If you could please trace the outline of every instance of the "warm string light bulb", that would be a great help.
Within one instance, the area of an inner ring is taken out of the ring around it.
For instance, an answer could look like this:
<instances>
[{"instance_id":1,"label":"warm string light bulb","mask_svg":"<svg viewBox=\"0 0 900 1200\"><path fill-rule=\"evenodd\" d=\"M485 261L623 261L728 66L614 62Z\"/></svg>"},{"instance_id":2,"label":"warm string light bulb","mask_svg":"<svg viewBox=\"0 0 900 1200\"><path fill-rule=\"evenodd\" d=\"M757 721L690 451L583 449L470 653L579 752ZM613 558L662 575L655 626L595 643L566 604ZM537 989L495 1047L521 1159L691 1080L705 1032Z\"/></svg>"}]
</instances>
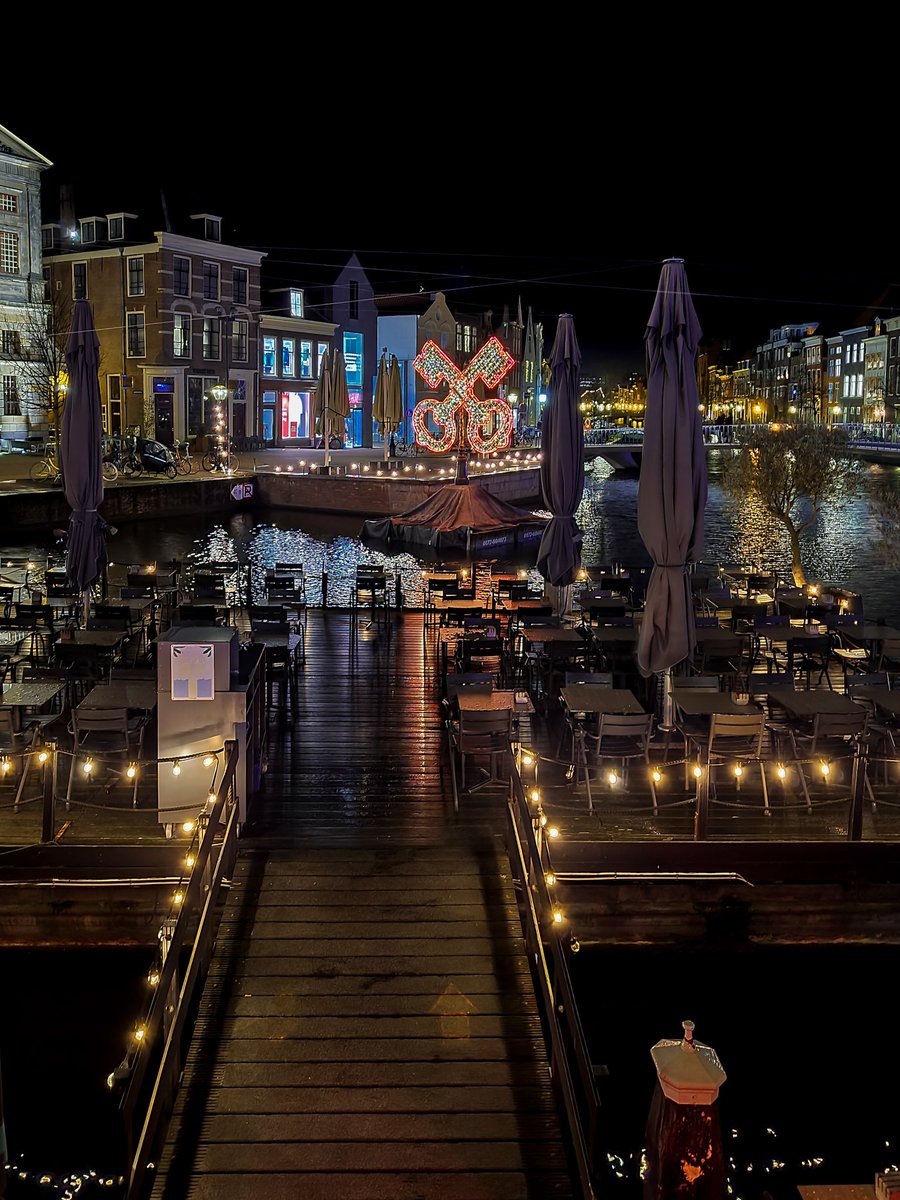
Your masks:
<instances>
[{"instance_id":1,"label":"warm string light bulb","mask_svg":"<svg viewBox=\"0 0 900 1200\"><path fill-rule=\"evenodd\" d=\"M94 765L92 759L87 759L82 765L82 770L85 775L90 775L93 771Z\"/></svg>"},{"instance_id":2,"label":"warm string light bulb","mask_svg":"<svg viewBox=\"0 0 900 1200\"><path fill-rule=\"evenodd\" d=\"M136 777L137 771L137 767L135 763L130 763L126 771L126 775L128 779L132 780Z\"/></svg>"},{"instance_id":3,"label":"warm string light bulb","mask_svg":"<svg viewBox=\"0 0 900 1200\"><path fill-rule=\"evenodd\" d=\"M175 761L172 766L172 772L173 776L179 776L181 773L181 767L179 762Z\"/></svg>"}]
</instances>

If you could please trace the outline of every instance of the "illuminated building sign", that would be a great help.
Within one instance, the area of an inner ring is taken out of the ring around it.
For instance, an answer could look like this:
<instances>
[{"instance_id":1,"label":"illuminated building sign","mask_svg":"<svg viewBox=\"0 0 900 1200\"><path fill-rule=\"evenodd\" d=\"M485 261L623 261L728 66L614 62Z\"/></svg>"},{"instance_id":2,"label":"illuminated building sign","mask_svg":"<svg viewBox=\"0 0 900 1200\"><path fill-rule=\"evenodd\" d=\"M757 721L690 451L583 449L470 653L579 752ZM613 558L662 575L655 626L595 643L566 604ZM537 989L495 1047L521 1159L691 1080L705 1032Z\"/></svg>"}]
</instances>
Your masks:
<instances>
[{"instance_id":1,"label":"illuminated building sign","mask_svg":"<svg viewBox=\"0 0 900 1200\"><path fill-rule=\"evenodd\" d=\"M509 404L497 397L478 398L473 387L479 379L488 388L496 388L516 363L497 337L491 337L462 370L432 341L428 341L414 361L415 370L431 388L436 388L445 381L450 388L445 398L427 397L416 405L412 416L416 443L436 454L466 444L478 453L487 454L509 447L513 423L513 414ZM430 413L439 433L435 434L427 427L426 419Z\"/></svg>"}]
</instances>

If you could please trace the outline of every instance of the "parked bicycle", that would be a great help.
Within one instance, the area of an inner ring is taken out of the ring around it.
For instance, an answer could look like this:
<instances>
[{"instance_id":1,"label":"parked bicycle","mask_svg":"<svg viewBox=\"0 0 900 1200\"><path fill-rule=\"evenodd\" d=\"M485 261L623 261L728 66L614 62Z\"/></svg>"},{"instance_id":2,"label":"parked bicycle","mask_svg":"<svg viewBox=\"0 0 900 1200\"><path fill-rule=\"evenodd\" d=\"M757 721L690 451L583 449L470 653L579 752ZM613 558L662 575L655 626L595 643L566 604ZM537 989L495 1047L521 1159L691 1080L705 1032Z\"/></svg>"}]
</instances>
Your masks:
<instances>
[{"instance_id":1,"label":"parked bicycle","mask_svg":"<svg viewBox=\"0 0 900 1200\"><path fill-rule=\"evenodd\" d=\"M62 473L55 449L49 449L46 454L33 463L30 469L30 476L32 481L41 483L58 484L62 482ZM114 482L118 477L119 472L115 464L104 457L102 465L103 478L106 483Z\"/></svg>"},{"instance_id":2,"label":"parked bicycle","mask_svg":"<svg viewBox=\"0 0 900 1200\"><path fill-rule=\"evenodd\" d=\"M188 441L176 443L172 450L172 454L177 471L181 474L189 474L193 472L194 463L190 449L190 443Z\"/></svg>"},{"instance_id":3,"label":"parked bicycle","mask_svg":"<svg viewBox=\"0 0 900 1200\"><path fill-rule=\"evenodd\" d=\"M203 469L209 472L221 471L226 472L233 472L240 469L240 462L232 447L226 447L218 443L212 443L209 450L203 456L201 462Z\"/></svg>"}]
</instances>

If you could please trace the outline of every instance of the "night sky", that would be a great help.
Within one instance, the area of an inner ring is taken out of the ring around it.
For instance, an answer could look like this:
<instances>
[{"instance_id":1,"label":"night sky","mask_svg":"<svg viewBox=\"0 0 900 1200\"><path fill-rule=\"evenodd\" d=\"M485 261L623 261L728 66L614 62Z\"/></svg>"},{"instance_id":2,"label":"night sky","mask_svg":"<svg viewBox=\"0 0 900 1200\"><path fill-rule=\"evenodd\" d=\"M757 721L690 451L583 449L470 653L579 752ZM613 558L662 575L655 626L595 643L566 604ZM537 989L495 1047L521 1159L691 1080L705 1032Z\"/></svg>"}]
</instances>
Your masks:
<instances>
[{"instance_id":1,"label":"night sky","mask_svg":"<svg viewBox=\"0 0 900 1200\"><path fill-rule=\"evenodd\" d=\"M863 314L894 315L900 276L897 242L862 188L799 188L790 180L760 185L757 172L738 162L732 179L724 150L704 172L705 152L688 150L674 137L628 144L625 130L594 148L579 143L553 150L556 117L546 116L534 136L542 148L528 184L507 182L523 176L520 133L486 121L472 131L472 142L462 149L427 128L421 115L395 105L376 124L403 130L394 137L329 133L317 143L291 106L261 105L255 116L240 104L224 120L208 112L198 133L182 130L169 114L151 119L129 106L111 106L101 87L95 102L107 101L94 131L56 119L48 109L11 97L0 112L0 122L54 162L44 177L44 218L55 218L60 184L72 184L78 216L124 210L153 215L162 229L162 195L177 231L185 232L184 217L200 210L222 215L224 239L267 251L270 269L286 282L313 283L324 264L338 271L352 252L359 252L377 293L404 294L443 289L451 302L514 312L518 299L543 325L548 350L561 312L573 313L586 373L601 373L612 383L644 365L643 337L665 257L682 257L705 339L726 344L725 362L747 357L779 324L815 322L826 336L860 323Z\"/></svg>"}]
</instances>

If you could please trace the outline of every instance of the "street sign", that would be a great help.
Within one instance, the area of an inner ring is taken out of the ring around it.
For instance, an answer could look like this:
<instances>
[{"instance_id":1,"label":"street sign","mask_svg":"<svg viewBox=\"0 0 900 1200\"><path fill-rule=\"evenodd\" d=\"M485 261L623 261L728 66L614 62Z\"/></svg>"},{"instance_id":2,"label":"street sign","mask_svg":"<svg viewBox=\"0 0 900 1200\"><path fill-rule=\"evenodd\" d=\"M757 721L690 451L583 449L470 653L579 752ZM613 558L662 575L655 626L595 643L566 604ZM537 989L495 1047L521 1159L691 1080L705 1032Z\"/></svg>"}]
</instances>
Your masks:
<instances>
[{"instance_id":1,"label":"street sign","mask_svg":"<svg viewBox=\"0 0 900 1200\"><path fill-rule=\"evenodd\" d=\"M231 488L231 497L236 500L251 499L253 495L253 483L238 483Z\"/></svg>"}]
</instances>

